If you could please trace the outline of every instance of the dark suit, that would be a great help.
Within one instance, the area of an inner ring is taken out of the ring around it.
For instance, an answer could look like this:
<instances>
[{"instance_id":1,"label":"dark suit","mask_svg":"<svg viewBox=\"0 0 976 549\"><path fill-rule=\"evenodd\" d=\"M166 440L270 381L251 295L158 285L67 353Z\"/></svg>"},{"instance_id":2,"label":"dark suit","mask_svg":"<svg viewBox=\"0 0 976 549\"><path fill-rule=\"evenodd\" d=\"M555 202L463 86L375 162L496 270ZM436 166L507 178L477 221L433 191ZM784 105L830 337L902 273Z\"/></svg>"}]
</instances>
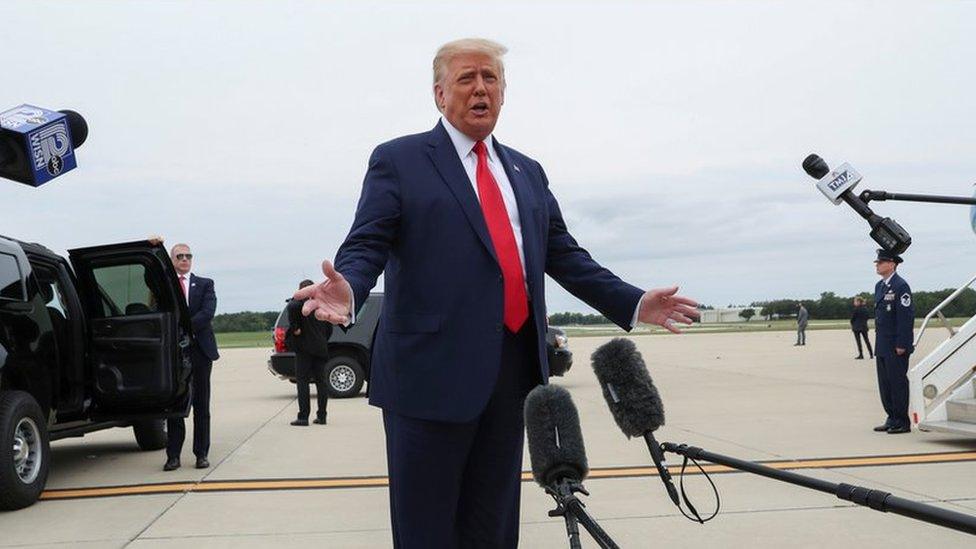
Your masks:
<instances>
[{"instance_id":1,"label":"dark suit","mask_svg":"<svg viewBox=\"0 0 976 549\"><path fill-rule=\"evenodd\" d=\"M219 358L217 346L212 324L217 302L213 280L190 274L188 288L188 306L193 334L193 339L190 349L192 368L192 377L191 392L193 415L193 453L198 457L205 457L209 454L210 440L210 380L213 361ZM184 418L172 418L167 421L168 440L167 453L168 458L179 458L186 435Z\"/></svg>"},{"instance_id":2,"label":"dark suit","mask_svg":"<svg viewBox=\"0 0 976 549\"><path fill-rule=\"evenodd\" d=\"M310 381L314 380L316 386L317 406L317 417L323 420L326 416L327 401L328 395L323 370L325 363L329 358L328 343L332 333L332 325L311 317L305 317L301 312L305 300L297 300L291 299L286 306L289 322L289 327L286 337L286 347L295 352L296 364L296 386L299 406L298 419L308 420L310 412Z\"/></svg>"},{"instance_id":3,"label":"dark suit","mask_svg":"<svg viewBox=\"0 0 976 549\"><path fill-rule=\"evenodd\" d=\"M899 428L909 428L910 424L908 415L909 399L909 388L907 373L910 355L913 351L914 306L911 291L907 282L895 272L887 284L880 280L875 286L875 328L876 334L875 353L880 394L883 407L887 415L886 426ZM896 354L896 348L904 349L905 353L901 355Z\"/></svg>"},{"instance_id":4,"label":"dark suit","mask_svg":"<svg viewBox=\"0 0 976 549\"><path fill-rule=\"evenodd\" d=\"M852 330L858 350L858 358L863 358L863 351L861 343L862 338L867 348L870 356L873 358L873 350L868 337L868 324L869 314L865 305L859 305L854 307L852 314L851 322Z\"/></svg>"},{"instance_id":5,"label":"dark suit","mask_svg":"<svg viewBox=\"0 0 976 549\"><path fill-rule=\"evenodd\" d=\"M643 291L626 283L595 262L568 232L541 165L536 161L494 140L494 150L514 192L520 221L526 285L530 302L529 317L517 335L503 327L503 277L476 193L447 131L440 122L432 131L404 137L378 146L371 156L353 226L337 254L335 265L351 285L357 307L364 303L378 276L385 271L385 300L375 338L371 365L370 402L384 409L390 479L391 512L395 546L435 548L480 543L497 548L517 545L519 477L523 442L522 401L533 385L547 382L545 274L620 326L628 330Z\"/></svg>"}]
</instances>

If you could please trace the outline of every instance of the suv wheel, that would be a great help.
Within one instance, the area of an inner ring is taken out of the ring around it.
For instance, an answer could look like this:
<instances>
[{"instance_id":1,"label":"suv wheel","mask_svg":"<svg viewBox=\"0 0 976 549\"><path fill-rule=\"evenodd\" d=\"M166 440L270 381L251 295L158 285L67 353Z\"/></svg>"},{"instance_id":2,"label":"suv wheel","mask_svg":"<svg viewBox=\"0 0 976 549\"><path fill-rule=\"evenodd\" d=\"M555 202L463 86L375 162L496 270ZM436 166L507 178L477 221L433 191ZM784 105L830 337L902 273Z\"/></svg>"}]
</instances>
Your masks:
<instances>
[{"instance_id":1,"label":"suv wheel","mask_svg":"<svg viewBox=\"0 0 976 549\"><path fill-rule=\"evenodd\" d=\"M40 407L31 395L22 391L0 391L0 509L6 510L19 509L33 504L39 497L45 485L48 474L50 449L46 422Z\"/></svg>"},{"instance_id":2,"label":"suv wheel","mask_svg":"<svg viewBox=\"0 0 976 549\"><path fill-rule=\"evenodd\" d=\"M330 397L337 398L349 398L359 394L365 381L364 369L355 358L344 356L337 356L330 359L325 366L326 379Z\"/></svg>"},{"instance_id":3,"label":"suv wheel","mask_svg":"<svg viewBox=\"0 0 976 549\"><path fill-rule=\"evenodd\" d=\"M158 450L166 448L168 440L167 433L165 427L165 420L159 419L142 421L133 423L133 429L136 441L140 449L146 451Z\"/></svg>"}]
</instances>

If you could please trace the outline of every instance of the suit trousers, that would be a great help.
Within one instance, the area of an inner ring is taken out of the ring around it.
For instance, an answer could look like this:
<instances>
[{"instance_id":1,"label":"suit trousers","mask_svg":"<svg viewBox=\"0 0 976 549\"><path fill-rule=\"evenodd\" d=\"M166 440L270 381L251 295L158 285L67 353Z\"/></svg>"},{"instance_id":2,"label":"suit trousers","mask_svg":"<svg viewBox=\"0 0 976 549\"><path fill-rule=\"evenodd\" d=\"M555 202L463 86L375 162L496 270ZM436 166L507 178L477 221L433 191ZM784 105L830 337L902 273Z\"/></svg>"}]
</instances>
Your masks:
<instances>
[{"instance_id":1,"label":"suit trousers","mask_svg":"<svg viewBox=\"0 0 976 549\"><path fill-rule=\"evenodd\" d=\"M909 401L909 385L907 377L909 354L899 356L895 354L887 356L875 355L879 387L882 404L887 416L885 424L891 427L899 427L910 428L910 423L908 415Z\"/></svg>"},{"instance_id":2,"label":"suit trousers","mask_svg":"<svg viewBox=\"0 0 976 549\"><path fill-rule=\"evenodd\" d=\"M531 317L517 335L504 330L500 370L492 396L480 416L468 423L451 423L412 418L383 410L390 482L390 505L394 548L401 549L513 548L518 546L522 454L524 438L523 403L528 392L541 382L534 328Z\"/></svg>"},{"instance_id":3,"label":"suit trousers","mask_svg":"<svg viewBox=\"0 0 976 549\"><path fill-rule=\"evenodd\" d=\"M317 417L321 419L326 416L328 394L324 376L324 366L326 359L304 352L299 351L295 353L296 364L295 368L296 376L296 385L299 409L297 419L308 420L310 413L310 381L314 381L316 386L317 408Z\"/></svg>"},{"instance_id":4,"label":"suit trousers","mask_svg":"<svg viewBox=\"0 0 976 549\"><path fill-rule=\"evenodd\" d=\"M860 331L860 330L853 331L855 340L857 345L858 351L858 356L863 358L863 352L861 342L862 337L867 348L869 356L873 356L873 350L869 339L867 330Z\"/></svg>"},{"instance_id":5,"label":"suit trousers","mask_svg":"<svg viewBox=\"0 0 976 549\"><path fill-rule=\"evenodd\" d=\"M193 421L193 454L198 457L205 457L209 454L210 440L210 405L212 361L194 344L191 348L192 377L191 390ZM168 441L167 448L167 458L179 458L181 453L186 434L184 418L169 418L167 422Z\"/></svg>"}]
</instances>

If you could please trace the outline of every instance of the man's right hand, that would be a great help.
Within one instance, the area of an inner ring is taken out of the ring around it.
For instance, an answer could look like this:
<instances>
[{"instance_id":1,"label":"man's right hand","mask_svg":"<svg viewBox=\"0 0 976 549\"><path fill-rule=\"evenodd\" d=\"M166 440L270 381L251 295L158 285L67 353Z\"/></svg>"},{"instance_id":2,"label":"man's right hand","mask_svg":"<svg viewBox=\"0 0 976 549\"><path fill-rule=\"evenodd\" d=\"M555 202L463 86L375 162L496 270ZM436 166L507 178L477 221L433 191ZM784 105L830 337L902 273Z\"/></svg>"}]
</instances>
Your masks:
<instances>
[{"instance_id":1,"label":"man's right hand","mask_svg":"<svg viewBox=\"0 0 976 549\"><path fill-rule=\"evenodd\" d=\"M313 313L317 319L336 325L348 325L350 321L350 308L353 298L352 288L346 279L335 269L330 261L326 260L322 264L322 269L326 279L322 282L299 290L292 296L299 300L303 299L307 300L302 307L302 314L308 316Z\"/></svg>"}]
</instances>

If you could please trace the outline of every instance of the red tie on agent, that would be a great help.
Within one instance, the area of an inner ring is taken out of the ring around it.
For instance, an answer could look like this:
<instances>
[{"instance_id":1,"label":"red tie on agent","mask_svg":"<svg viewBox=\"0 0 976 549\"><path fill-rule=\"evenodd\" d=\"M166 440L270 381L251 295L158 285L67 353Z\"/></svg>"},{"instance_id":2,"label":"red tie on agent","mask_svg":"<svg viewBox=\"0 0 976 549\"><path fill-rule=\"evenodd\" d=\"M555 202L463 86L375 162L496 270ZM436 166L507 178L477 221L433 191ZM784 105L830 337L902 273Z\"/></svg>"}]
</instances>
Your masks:
<instances>
[{"instance_id":1,"label":"red tie on agent","mask_svg":"<svg viewBox=\"0 0 976 549\"><path fill-rule=\"evenodd\" d=\"M489 169L487 161L487 149L484 141L478 141L474 147L477 157L476 181L482 210L503 276L504 294L504 324L513 333L517 333L528 317L528 305L522 266L513 230L498 184Z\"/></svg>"},{"instance_id":2,"label":"red tie on agent","mask_svg":"<svg viewBox=\"0 0 976 549\"><path fill-rule=\"evenodd\" d=\"M180 275L179 279L180 281L181 288L183 292L185 300L189 299L188 298L188 292L186 284L186 279L185 275Z\"/></svg>"}]
</instances>

